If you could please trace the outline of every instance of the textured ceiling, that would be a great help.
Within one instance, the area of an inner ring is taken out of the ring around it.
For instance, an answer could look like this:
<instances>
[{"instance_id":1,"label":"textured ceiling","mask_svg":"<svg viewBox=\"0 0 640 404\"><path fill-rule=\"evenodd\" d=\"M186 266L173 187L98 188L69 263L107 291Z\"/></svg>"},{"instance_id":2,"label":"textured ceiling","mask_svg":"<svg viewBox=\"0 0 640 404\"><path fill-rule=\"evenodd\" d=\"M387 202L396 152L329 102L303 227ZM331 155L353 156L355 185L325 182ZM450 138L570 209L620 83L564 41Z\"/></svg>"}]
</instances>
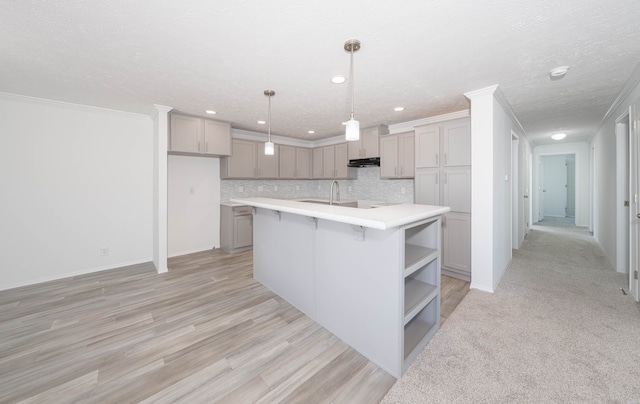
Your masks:
<instances>
[{"instance_id":1,"label":"textured ceiling","mask_svg":"<svg viewBox=\"0 0 640 404\"><path fill-rule=\"evenodd\" d=\"M342 48L347 39L358 38L363 48L355 54L355 115L362 127L403 122L470 108L464 93L498 83L534 145L549 143L550 132L564 130L570 135L565 141L583 141L593 134L606 111L640 63L640 5L637 0L543 0L530 2L507 0L478 1L474 0L443 1L407 0L402 2L273 0L269 1L226 0L144 1L118 0L3 1L0 17L0 91L147 114L154 104L173 106L176 111L203 116L205 108L217 111L216 119L231 122L233 127L260 132L267 130L256 122L267 117L267 100L262 91L272 88L276 93L272 100L272 134L310 140L340 135L349 110L348 86L329 83L333 75L348 75L349 55ZM551 81L547 71L562 64L572 67L564 79ZM404 112L393 112L395 106L405 106Z\"/></svg>"}]
</instances>

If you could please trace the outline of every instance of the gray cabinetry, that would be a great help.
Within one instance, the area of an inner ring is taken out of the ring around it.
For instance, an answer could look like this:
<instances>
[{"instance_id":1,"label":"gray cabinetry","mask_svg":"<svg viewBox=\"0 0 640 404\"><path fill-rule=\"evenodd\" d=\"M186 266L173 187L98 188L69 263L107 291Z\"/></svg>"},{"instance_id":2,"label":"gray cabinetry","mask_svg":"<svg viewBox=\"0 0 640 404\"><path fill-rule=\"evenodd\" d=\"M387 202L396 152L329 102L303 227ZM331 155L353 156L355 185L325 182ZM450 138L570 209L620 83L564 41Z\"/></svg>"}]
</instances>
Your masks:
<instances>
[{"instance_id":1,"label":"gray cabinetry","mask_svg":"<svg viewBox=\"0 0 640 404\"><path fill-rule=\"evenodd\" d=\"M363 128L360 133L360 139L357 141L352 141L348 142L348 160L375 157L380 157L379 141L380 136L388 133L388 127L384 125L380 125L375 127Z\"/></svg>"},{"instance_id":2,"label":"gray cabinetry","mask_svg":"<svg viewBox=\"0 0 640 404\"><path fill-rule=\"evenodd\" d=\"M348 147L346 142L334 145L313 149L312 178L341 179L356 178L355 168L348 168Z\"/></svg>"},{"instance_id":3,"label":"gray cabinetry","mask_svg":"<svg viewBox=\"0 0 640 404\"><path fill-rule=\"evenodd\" d=\"M443 216L442 273L469 281L471 274L471 173L470 130L469 119L459 119L415 128L415 202L421 204L450 206L451 211Z\"/></svg>"},{"instance_id":4,"label":"gray cabinetry","mask_svg":"<svg viewBox=\"0 0 640 404\"><path fill-rule=\"evenodd\" d=\"M171 114L170 119L170 127L169 152L173 154L201 155L220 156L227 156L231 154L231 128L229 123L222 122L190 116L178 114Z\"/></svg>"},{"instance_id":5,"label":"gray cabinetry","mask_svg":"<svg viewBox=\"0 0 640 404\"><path fill-rule=\"evenodd\" d=\"M414 132L407 132L394 135L380 137L380 151L381 173L381 178L413 178L415 169L414 158L415 158Z\"/></svg>"},{"instance_id":6,"label":"gray cabinetry","mask_svg":"<svg viewBox=\"0 0 640 404\"><path fill-rule=\"evenodd\" d=\"M231 179L231 178L244 179L267 178L278 178L278 150L277 146L274 155L266 156L264 153L264 143L240 139L232 139L232 156L221 158L221 177Z\"/></svg>"},{"instance_id":7,"label":"gray cabinetry","mask_svg":"<svg viewBox=\"0 0 640 404\"><path fill-rule=\"evenodd\" d=\"M221 246L224 251L228 253L242 251L250 249L253 243L253 221L252 208L248 206L227 205L221 204Z\"/></svg>"},{"instance_id":8,"label":"gray cabinetry","mask_svg":"<svg viewBox=\"0 0 640 404\"><path fill-rule=\"evenodd\" d=\"M288 179L307 179L311 177L310 170L310 158L311 154L310 149L291 146L279 146L279 178Z\"/></svg>"}]
</instances>

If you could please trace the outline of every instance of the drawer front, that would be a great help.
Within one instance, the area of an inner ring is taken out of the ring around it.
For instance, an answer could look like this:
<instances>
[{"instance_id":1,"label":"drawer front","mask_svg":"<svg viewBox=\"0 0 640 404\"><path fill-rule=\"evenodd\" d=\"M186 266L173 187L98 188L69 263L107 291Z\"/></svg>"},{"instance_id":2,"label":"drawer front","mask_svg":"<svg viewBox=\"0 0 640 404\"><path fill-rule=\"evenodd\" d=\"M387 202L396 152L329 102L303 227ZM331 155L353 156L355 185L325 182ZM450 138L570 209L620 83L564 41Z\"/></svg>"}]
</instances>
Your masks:
<instances>
[{"instance_id":1,"label":"drawer front","mask_svg":"<svg viewBox=\"0 0 640 404\"><path fill-rule=\"evenodd\" d=\"M241 206L239 207L233 207L234 216L243 215L252 214L252 208L249 206Z\"/></svg>"}]
</instances>

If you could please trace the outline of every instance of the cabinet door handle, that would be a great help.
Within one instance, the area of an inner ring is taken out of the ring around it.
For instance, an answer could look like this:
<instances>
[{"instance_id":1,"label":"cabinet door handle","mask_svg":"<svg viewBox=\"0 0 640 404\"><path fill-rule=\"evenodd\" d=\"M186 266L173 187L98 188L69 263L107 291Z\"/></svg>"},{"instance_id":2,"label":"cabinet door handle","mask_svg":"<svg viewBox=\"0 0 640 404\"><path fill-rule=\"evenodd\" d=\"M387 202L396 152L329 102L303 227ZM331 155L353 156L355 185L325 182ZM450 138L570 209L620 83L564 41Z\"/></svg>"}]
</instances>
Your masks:
<instances>
[{"instance_id":1,"label":"cabinet door handle","mask_svg":"<svg viewBox=\"0 0 640 404\"><path fill-rule=\"evenodd\" d=\"M403 167L401 164L400 170L400 174L402 177L403 173Z\"/></svg>"},{"instance_id":2,"label":"cabinet door handle","mask_svg":"<svg viewBox=\"0 0 640 404\"><path fill-rule=\"evenodd\" d=\"M200 150L200 141L198 141L197 146L198 153Z\"/></svg>"},{"instance_id":3,"label":"cabinet door handle","mask_svg":"<svg viewBox=\"0 0 640 404\"><path fill-rule=\"evenodd\" d=\"M363 157L367 156L366 155L366 148L363 148Z\"/></svg>"},{"instance_id":4,"label":"cabinet door handle","mask_svg":"<svg viewBox=\"0 0 640 404\"><path fill-rule=\"evenodd\" d=\"M208 142L205 142L205 152L208 152Z\"/></svg>"},{"instance_id":5,"label":"cabinet door handle","mask_svg":"<svg viewBox=\"0 0 640 404\"><path fill-rule=\"evenodd\" d=\"M397 176L397 167L394 167L394 176Z\"/></svg>"},{"instance_id":6,"label":"cabinet door handle","mask_svg":"<svg viewBox=\"0 0 640 404\"><path fill-rule=\"evenodd\" d=\"M436 172L436 177L435 184L438 185L439 183L439 172Z\"/></svg>"},{"instance_id":7,"label":"cabinet door handle","mask_svg":"<svg viewBox=\"0 0 640 404\"><path fill-rule=\"evenodd\" d=\"M447 165L447 159L448 161L447 157L447 153L444 153L444 164Z\"/></svg>"},{"instance_id":8,"label":"cabinet door handle","mask_svg":"<svg viewBox=\"0 0 640 404\"><path fill-rule=\"evenodd\" d=\"M442 219L442 224L443 228L446 228L446 218L444 215Z\"/></svg>"},{"instance_id":9,"label":"cabinet door handle","mask_svg":"<svg viewBox=\"0 0 640 404\"><path fill-rule=\"evenodd\" d=\"M435 155L435 164L436 166L439 165L439 155L437 152Z\"/></svg>"}]
</instances>

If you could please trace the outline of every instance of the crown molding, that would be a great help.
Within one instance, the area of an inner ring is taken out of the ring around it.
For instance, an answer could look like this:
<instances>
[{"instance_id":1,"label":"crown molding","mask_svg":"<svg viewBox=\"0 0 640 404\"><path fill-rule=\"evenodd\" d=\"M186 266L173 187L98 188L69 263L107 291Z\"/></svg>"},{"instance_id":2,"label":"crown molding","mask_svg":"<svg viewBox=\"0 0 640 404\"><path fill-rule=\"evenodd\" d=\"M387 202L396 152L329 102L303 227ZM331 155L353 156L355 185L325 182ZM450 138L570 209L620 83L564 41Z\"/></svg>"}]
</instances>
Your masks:
<instances>
[{"instance_id":1,"label":"crown molding","mask_svg":"<svg viewBox=\"0 0 640 404\"><path fill-rule=\"evenodd\" d=\"M0 92L0 100L25 103L36 105L40 105L58 108L63 108L83 112L101 113L140 119L150 119L151 115L111 109L79 104L72 103L61 101L41 98L4 92Z\"/></svg>"},{"instance_id":2,"label":"crown molding","mask_svg":"<svg viewBox=\"0 0 640 404\"><path fill-rule=\"evenodd\" d=\"M636 67L627 81L623 87L614 98L611 105L601 120L595 132L589 137L589 141L592 141L596 134L600 132L605 125L607 121L611 118L615 111L621 106L623 102L635 89L640 83L640 62Z\"/></svg>"},{"instance_id":3,"label":"crown molding","mask_svg":"<svg viewBox=\"0 0 640 404\"><path fill-rule=\"evenodd\" d=\"M463 110L450 113L409 121L391 125L388 126L389 130L389 134L395 134L413 130L417 127L430 124L462 118L466 118L470 116L470 110Z\"/></svg>"}]
</instances>

